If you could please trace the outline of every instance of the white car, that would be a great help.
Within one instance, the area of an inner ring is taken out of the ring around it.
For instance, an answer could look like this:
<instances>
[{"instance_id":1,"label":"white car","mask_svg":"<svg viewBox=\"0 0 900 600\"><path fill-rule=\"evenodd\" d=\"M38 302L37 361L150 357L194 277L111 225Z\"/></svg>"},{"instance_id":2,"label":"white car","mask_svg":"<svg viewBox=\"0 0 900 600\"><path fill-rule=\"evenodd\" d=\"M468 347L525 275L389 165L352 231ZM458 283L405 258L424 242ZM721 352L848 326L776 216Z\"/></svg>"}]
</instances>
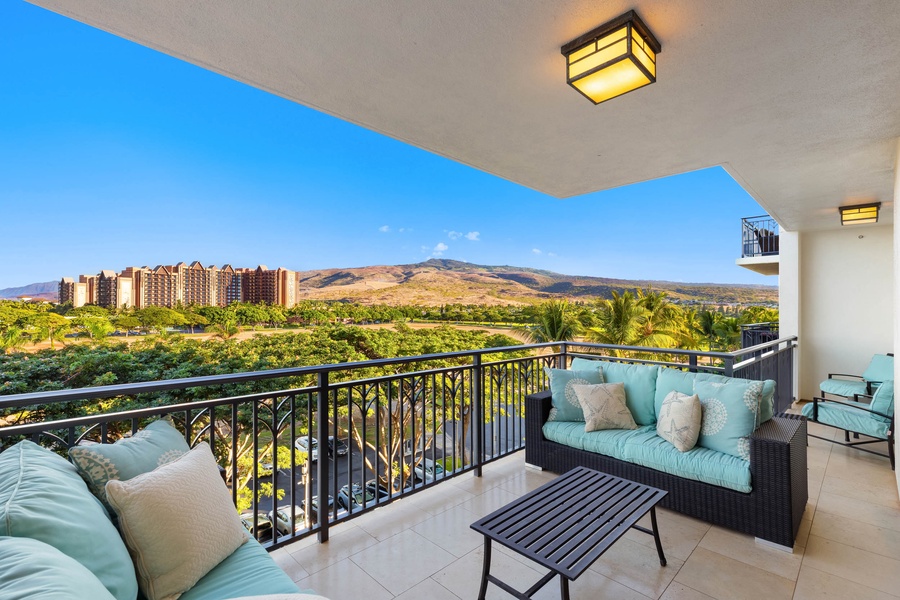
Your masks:
<instances>
[{"instance_id":1,"label":"white car","mask_svg":"<svg viewBox=\"0 0 900 600\"><path fill-rule=\"evenodd\" d=\"M272 511L267 514L270 521L274 523L280 535L288 535L296 531L302 531L305 527L305 510L301 507L294 504L294 517L293 528L291 525L291 505L282 505L277 508L277 511Z\"/></svg>"},{"instance_id":2,"label":"white car","mask_svg":"<svg viewBox=\"0 0 900 600\"><path fill-rule=\"evenodd\" d=\"M309 461L316 462L318 458L318 443L316 438L309 438L304 435L297 438L294 444L296 450L309 454Z\"/></svg>"},{"instance_id":3,"label":"white car","mask_svg":"<svg viewBox=\"0 0 900 600\"><path fill-rule=\"evenodd\" d=\"M445 472L442 465L430 459L425 458L414 468L414 476L418 482L430 483L445 476Z\"/></svg>"}]
</instances>

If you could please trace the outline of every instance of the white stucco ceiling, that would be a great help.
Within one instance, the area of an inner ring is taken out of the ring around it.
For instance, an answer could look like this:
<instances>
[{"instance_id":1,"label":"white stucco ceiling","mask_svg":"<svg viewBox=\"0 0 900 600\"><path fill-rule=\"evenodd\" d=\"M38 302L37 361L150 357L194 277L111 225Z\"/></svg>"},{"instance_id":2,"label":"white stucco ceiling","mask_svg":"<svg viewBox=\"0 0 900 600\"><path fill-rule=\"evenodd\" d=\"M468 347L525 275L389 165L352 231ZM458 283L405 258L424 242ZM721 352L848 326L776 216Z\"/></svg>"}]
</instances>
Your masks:
<instances>
[{"instance_id":1,"label":"white stucco ceiling","mask_svg":"<svg viewBox=\"0 0 900 600\"><path fill-rule=\"evenodd\" d=\"M283 0L32 0L35 4L360 125L552 195L566 197L722 164L787 230L811 230L838 226L837 206L893 198L893 156L900 131L900 8L898 0L600 0L433 0L399 1ZM634 7L661 42L657 83L595 107L566 84L561 44Z\"/></svg>"}]
</instances>

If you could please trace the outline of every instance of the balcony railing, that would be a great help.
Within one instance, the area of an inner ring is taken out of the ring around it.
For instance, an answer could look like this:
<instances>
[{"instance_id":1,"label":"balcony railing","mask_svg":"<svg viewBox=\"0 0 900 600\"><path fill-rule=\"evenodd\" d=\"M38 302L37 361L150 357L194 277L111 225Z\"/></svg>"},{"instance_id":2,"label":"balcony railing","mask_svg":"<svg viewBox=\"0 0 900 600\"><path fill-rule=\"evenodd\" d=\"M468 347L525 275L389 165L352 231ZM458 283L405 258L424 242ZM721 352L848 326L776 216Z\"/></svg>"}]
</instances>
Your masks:
<instances>
[{"instance_id":1,"label":"balcony railing","mask_svg":"<svg viewBox=\"0 0 900 600\"><path fill-rule=\"evenodd\" d=\"M777 256L779 252L779 224L768 215L754 217L742 218L742 258L765 256Z\"/></svg>"},{"instance_id":2,"label":"balcony railing","mask_svg":"<svg viewBox=\"0 0 900 600\"><path fill-rule=\"evenodd\" d=\"M757 323L740 325L741 331L741 347L746 348L772 341L778 339L779 333L779 322L764 322L762 323Z\"/></svg>"},{"instance_id":3,"label":"balcony railing","mask_svg":"<svg viewBox=\"0 0 900 600\"><path fill-rule=\"evenodd\" d=\"M207 441L218 459L236 505L242 500L253 514L286 505L292 527L286 532L275 527L260 540L271 549L316 532L322 542L327 540L330 526L467 472L480 476L484 464L524 448L524 396L547 388L544 367L567 366L572 356L597 357L623 362L665 365L692 371L777 381L776 411L790 404L795 336L730 353L660 349L580 343L541 344L317 366L7 396L0 398L0 417L24 423L0 427L0 448L26 438L64 454L72 445L109 442L133 434L153 419L166 415L172 418L190 446ZM99 398L115 408L86 416L27 421L51 408L64 412L75 406L99 407ZM247 383L272 385L273 391L239 395L229 393ZM347 439L348 452L329 455L328 437ZM372 499L350 500L355 483L364 497L369 480ZM284 493L280 501L259 494L265 486ZM145 407L123 411L114 407L138 404ZM318 440L317 457L305 451L313 447ZM333 496L334 503L313 500Z\"/></svg>"}]
</instances>

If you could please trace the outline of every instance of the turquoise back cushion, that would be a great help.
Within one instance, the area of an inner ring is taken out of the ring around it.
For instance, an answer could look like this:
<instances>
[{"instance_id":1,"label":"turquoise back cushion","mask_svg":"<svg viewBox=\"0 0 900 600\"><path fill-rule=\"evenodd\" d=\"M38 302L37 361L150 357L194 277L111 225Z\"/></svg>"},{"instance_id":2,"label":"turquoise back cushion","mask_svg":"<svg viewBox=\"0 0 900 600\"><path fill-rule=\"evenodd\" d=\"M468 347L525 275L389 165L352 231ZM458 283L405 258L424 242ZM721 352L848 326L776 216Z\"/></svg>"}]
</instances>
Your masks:
<instances>
[{"instance_id":1,"label":"turquoise back cushion","mask_svg":"<svg viewBox=\"0 0 900 600\"><path fill-rule=\"evenodd\" d=\"M650 425L656 423L655 401L658 367L654 365L634 365L603 361L602 366L603 377L606 383L624 383L627 405L638 425Z\"/></svg>"},{"instance_id":2,"label":"turquoise back cushion","mask_svg":"<svg viewBox=\"0 0 900 600\"><path fill-rule=\"evenodd\" d=\"M893 357L881 354L875 354L870 363L862 375L863 379L870 381L881 382L894 379L894 361Z\"/></svg>"},{"instance_id":3,"label":"turquoise back cushion","mask_svg":"<svg viewBox=\"0 0 900 600\"><path fill-rule=\"evenodd\" d=\"M64 554L52 546L37 540L26 538L0 537L0 597L4 600L16 600L84 598L94 600L114 600L113 596L91 572L76 560Z\"/></svg>"},{"instance_id":4,"label":"turquoise back cushion","mask_svg":"<svg viewBox=\"0 0 900 600\"><path fill-rule=\"evenodd\" d=\"M573 370L601 370L602 373L602 361L593 359L588 359L576 357L571 360L570 369Z\"/></svg>"},{"instance_id":5,"label":"turquoise back cushion","mask_svg":"<svg viewBox=\"0 0 900 600\"><path fill-rule=\"evenodd\" d=\"M0 453L0 536L35 539L50 545L80 563L96 576L109 592L118 600L135 600L138 589L134 567L127 549L102 504L90 492L73 465L58 455L29 441L23 441Z\"/></svg>"},{"instance_id":6,"label":"turquoise back cushion","mask_svg":"<svg viewBox=\"0 0 900 600\"><path fill-rule=\"evenodd\" d=\"M122 439L113 444L99 444L74 447L69 450L69 457L94 494L109 508L106 499L105 487L107 482L114 479L124 481L151 471L174 460L190 450L182 434L165 419L161 419L152 423L131 437Z\"/></svg>"},{"instance_id":7,"label":"turquoise back cushion","mask_svg":"<svg viewBox=\"0 0 900 600\"><path fill-rule=\"evenodd\" d=\"M773 380L763 380L763 387L762 398L760 403L759 420L759 424L766 422L774 416L774 397L776 389L776 382ZM726 383L730 381L754 381L752 380L737 378L731 378L716 374L704 373L700 373L696 374L696 381L710 381L722 383Z\"/></svg>"},{"instance_id":8,"label":"turquoise back cushion","mask_svg":"<svg viewBox=\"0 0 900 600\"><path fill-rule=\"evenodd\" d=\"M577 384L597 384L604 383L604 377L599 368L587 370L566 370L546 368L545 370L550 380L551 398L552 406L548 421L570 421L584 422L584 412L571 386Z\"/></svg>"},{"instance_id":9,"label":"turquoise back cushion","mask_svg":"<svg viewBox=\"0 0 900 600\"><path fill-rule=\"evenodd\" d=\"M883 381L874 394L870 406L872 410L889 415L893 415L894 405L894 379L888 379Z\"/></svg>"},{"instance_id":10,"label":"turquoise back cushion","mask_svg":"<svg viewBox=\"0 0 900 600\"><path fill-rule=\"evenodd\" d=\"M693 383L698 374L671 368L660 367L658 372L654 402L654 409L657 420L664 400L671 391L677 391L683 394L689 395L693 395Z\"/></svg>"},{"instance_id":11,"label":"turquoise back cushion","mask_svg":"<svg viewBox=\"0 0 900 600\"><path fill-rule=\"evenodd\" d=\"M749 435L757 428L763 386L763 382L740 379L732 379L726 382L695 380L693 392L698 395L703 406L702 426L697 445L729 454L749 461Z\"/></svg>"}]
</instances>

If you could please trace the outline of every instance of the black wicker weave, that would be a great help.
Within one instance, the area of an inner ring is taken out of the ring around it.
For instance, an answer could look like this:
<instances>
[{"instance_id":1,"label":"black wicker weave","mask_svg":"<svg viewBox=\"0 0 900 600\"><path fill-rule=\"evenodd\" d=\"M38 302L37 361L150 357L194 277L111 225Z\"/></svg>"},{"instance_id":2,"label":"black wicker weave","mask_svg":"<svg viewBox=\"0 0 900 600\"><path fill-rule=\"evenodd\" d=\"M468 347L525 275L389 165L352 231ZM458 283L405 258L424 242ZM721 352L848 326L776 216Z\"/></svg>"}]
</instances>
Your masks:
<instances>
[{"instance_id":1,"label":"black wicker weave","mask_svg":"<svg viewBox=\"0 0 900 600\"><path fill-rule=\"evenodd\" d=\"M668 491L660 506L718 525L749 534L778 545L792 547L808 500L806 443L807 426L805 417L782 413L760 426L751 436L750 460L752 491L745 493L673 475L599 454L578 449L548 440L543 436L542 427L548 417L551 405L549 391L526 396L526 463L557 473L563 473L577 466L583 466Z\"/></svg>"}]
</instances>

